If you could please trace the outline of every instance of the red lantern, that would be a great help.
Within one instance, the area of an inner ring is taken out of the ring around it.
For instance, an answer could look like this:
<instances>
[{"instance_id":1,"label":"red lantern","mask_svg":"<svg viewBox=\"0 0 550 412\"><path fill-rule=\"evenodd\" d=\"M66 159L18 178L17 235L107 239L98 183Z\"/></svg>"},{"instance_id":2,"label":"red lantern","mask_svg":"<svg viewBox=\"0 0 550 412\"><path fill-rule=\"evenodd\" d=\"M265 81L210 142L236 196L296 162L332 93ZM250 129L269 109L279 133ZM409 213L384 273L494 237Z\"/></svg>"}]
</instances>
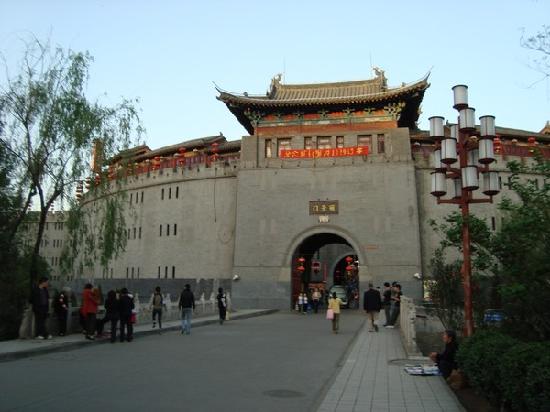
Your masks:
<instances>
[{"instance_id":1,"label":"red lantern","mask_svg":"<svg viewBox=\"0 0 550 412\"><path fill-rule=\"evenodd\" d=\"M351 272L351 271L355 269L355 267L351 265L348 265L346 268L346 270Z\"/></svg>"},{"instance_id":2,"label":"red lantern","mask_svg":"<svg viewBox=\"0 0 550 412\"><path fill-rule=\"evenodd\" d=\"M299 261L302 265L305 261L305 258L301 257L299 258L298 259L298 263Z\"/></svg>"},{"instance_id":3,"label":"red lantern","mask_svg":"<svg viewBox=\"0 0 550 412\"><path fill-rule=\"evenodd\" d=\"M305 271L305 270L304 266L301 265L297 267L297 270L301 272Z\"/></svg>"},{"instance_id":4,"label":"red lantern","mask_svg":"<svg viewBox=\"0 0 550 412\"><path fill-rule=\"evenodd\" d=\"M496 137L493 139L494 143L494 153L497 154L501 154L502 148L502 143L499 137Z\"/></svg>"},{"instance_id":5,"label":"red lantern","mask_svg":"<svg viewBox=\"0 0 550 412\"><path fill-rule=\"evenodd\" d=\"M354 259L350 256L347 256L345 259L348 264L350 264L353 260Z\"/></svg>"}]
</instances>

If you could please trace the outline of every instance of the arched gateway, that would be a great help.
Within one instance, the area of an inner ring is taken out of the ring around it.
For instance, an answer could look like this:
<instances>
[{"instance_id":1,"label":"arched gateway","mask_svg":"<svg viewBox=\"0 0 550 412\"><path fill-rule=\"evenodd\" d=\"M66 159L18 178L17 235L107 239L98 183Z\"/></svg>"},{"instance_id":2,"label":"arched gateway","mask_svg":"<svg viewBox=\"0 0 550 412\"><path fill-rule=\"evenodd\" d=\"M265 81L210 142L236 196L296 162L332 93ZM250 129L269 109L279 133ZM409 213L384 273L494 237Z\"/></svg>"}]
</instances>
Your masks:
<instances>
[{"instance_id":1,"label":"arched gateway","mask_svg":"<svg viewBox=\"0 0 550 412\"><path fill-rule=\"evenodd\" d=\"M358 302L359 278L359 266L360 258L357 249L349 235L344 234L340 231L326 228L315 228L296 238L291 246L290 263L290 307L294 309L299 293L307 293L310 299L313 290L318 289L324 297L329 291L335 285L341 286L341 290L345 290L348 298L349 306L355 308Z\"/></svg>"}]
</instances>

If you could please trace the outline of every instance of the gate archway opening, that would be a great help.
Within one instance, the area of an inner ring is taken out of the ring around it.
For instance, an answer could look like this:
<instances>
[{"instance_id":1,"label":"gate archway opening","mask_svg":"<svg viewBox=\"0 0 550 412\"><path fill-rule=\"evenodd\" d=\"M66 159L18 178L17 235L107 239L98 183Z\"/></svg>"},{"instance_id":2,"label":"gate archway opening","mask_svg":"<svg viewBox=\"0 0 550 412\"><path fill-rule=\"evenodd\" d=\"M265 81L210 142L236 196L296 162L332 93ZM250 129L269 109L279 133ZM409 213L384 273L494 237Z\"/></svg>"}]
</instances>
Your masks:
<instances>
[{"instance_id":1,"label":"gate archway opening","mask_svg":"<svg viewBox=\"0 0 550 412\"><path fill-rule=\"evenodd\" d=\"M322 295L321 303L325 305L327 296L332 286L340 286L339 291L344 291L349 307L354 308L358 307L358 256L352 245L343 237L334 233L316 233L305 238L295 249L292 256L291 279L291 308L295 309L298 302L299 293L306 293L308 302L312 302L312 294L315 289L319 290Z\"/></svg>"}]
</instances>

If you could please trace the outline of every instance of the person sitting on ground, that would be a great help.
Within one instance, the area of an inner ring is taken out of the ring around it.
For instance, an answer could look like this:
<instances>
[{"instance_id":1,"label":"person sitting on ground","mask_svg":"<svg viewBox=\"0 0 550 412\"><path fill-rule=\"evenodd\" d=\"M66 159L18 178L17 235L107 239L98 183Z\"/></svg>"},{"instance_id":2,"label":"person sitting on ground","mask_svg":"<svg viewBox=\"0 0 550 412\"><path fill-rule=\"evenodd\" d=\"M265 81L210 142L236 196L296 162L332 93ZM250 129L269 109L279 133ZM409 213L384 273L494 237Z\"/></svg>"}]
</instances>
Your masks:
<instances>
[{"instance_id":1,"label":"person sitting on ground","mask_svg":"<svg viewBox=\"0 0 550 412\"><path fill-rule=\"evenodd\" d=\"M438 368L445 379L446 379L450 376L453 369L457 369L457 364L455 358L456 353L458 349L458 345L456 339L456 332L453 330L446 330L443 334L442 338L445 344L445 348L442 353L432 352L429 356L431 360L437 364Z\"/></svg>"}]
</instances>

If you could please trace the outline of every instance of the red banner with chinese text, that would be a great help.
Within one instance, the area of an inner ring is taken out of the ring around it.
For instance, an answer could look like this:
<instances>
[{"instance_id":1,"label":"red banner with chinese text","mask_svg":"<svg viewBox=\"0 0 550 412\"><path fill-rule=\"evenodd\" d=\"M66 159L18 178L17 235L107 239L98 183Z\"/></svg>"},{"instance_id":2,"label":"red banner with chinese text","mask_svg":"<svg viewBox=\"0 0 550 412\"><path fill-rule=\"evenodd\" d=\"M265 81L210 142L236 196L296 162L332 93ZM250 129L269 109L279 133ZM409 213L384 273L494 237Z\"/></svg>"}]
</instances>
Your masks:
<instances>
[{"instance_id":1,"label":"red banner with chinese text","mask_svg":"<svg viewBox=\"0 0 550 412\"><path fill-rule=\"evenodd\" d=\"M339 157L362 156L367 156L369 151L369 146L357 146L355 147L336 148L326 149L286 149L280 151L280 158L294 159Z\"/></svg>"}]
</instances>

